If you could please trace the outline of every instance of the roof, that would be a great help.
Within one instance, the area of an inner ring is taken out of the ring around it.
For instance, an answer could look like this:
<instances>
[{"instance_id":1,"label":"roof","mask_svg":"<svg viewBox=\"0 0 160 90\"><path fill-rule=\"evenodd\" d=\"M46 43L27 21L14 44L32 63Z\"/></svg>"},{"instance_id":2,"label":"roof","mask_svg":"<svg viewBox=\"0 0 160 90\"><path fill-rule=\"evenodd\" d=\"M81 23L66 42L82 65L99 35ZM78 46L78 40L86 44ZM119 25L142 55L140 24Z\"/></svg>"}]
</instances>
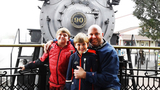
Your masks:
<instances>
[{"instance_id":1,"label":"roof","mask_svg":"<svg viewBox=\"0 0 160 90\"><path fill-rule=\"evenodd\" d=\"M134 35L136 41L137 40L140 41L138 40L145 41L151 41L153 40L147 37L138 35ZM121 34L120 37L124 40L131 40L132 36L133 35Z\"/></svg>"},{"instance_id":2,"label":"roof","mask_svg":"<svg viewBox=\"0 0 160 90\"><path fill-rule=\"evenodd\" d=\"M134 32L138 32L136 31L141 27L137 26L134 26L136 27L131 27L118 31L114 32L117 33L119 33L119 36L124 40L131 40L133 34L135 38L135 40L149 41L151 41L153 40L145 36L142 36L138 35L138 33L135 34Z\"/></svg>"},{"instance_id":3,"label":"roof","mask_svg":"<svg viewBox=\"0 0 160 90\"><path fill-rule=\"evenodd\" d=\"M130 27L119 31L115 31L115 33L120 33L120 34L134 30L139 28L139 26L134 26L136 27Z\"/></svg>"}]
</instances>

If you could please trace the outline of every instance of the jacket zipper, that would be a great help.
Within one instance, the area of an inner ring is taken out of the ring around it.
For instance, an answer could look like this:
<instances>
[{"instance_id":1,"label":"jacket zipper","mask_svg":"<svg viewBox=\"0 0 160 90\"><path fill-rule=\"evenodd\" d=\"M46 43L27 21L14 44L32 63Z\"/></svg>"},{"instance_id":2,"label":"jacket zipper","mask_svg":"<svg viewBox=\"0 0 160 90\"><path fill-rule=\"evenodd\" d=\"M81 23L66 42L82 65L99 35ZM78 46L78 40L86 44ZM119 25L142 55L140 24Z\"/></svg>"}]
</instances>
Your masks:
<instances>
[{"instance_id":1,"label":"jacket zipper","mask_svg":"<svg viewBox=\"0 0 160 90\"><path fill-rule=\"evenodd\" d=\"M57 76L56 74L57 78L57 83L59 86L58 74L58 65L60 54L62 49L61 48L58 56L57 64L56 71Z\"/></svg>"},{"instance_id":2,"label":"jacket zipper","mask_svg":"<svg viewBox=\"0 0 160 90\"><path fill-rule=\"evenodd\" d=\"M84 62L83 66L84 72L86 70L86 66L85 68L86 64L86 58L84 58Z\"/></svg>"},{"instance_id":3,"label":"jacket zipper","mask_svg":"<svg viewBox=\"0 0 160 90\"><path fill-rule=\"evenodd\" d=\"M81 79L79 79L79 90L81 90ZM82 55L78 56L80 57L80 62L79 60L80 65L79 65L81 68L82 64L81 66L81 61Z\"/></svg>"}]
</instances>

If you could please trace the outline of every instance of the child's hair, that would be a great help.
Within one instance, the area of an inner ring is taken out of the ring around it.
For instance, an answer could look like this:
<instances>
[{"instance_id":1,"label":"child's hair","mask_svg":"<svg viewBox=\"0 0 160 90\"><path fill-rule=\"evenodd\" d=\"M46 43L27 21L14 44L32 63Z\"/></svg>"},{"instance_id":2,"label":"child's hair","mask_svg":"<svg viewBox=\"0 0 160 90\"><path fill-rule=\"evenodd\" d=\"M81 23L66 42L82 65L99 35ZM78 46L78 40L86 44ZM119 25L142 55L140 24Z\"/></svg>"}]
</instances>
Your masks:
<instances>
[{"instance_id":1,"label":"child's hair","mask_svg":"<svg viewBox=\"0 0 160 90\"><path fill-rule=\"evenodd\" d=\"M70 38L70 34L71 35L69 30L66 28L61 28L57 31L56 36L60 33L67 33L69 38Z\"/></svg>"},{"instance_id":2,"label":"child's hair","mask_svg":"<svg viewBox=\"0 0 160 90\"><path fill-rule=\"evenodd\" d=\"M74 44L79 43L85 43L83 42L89 43L89 40L86 34L81 32L77 34L74 38Z\"/></svg>"}]
</instances>

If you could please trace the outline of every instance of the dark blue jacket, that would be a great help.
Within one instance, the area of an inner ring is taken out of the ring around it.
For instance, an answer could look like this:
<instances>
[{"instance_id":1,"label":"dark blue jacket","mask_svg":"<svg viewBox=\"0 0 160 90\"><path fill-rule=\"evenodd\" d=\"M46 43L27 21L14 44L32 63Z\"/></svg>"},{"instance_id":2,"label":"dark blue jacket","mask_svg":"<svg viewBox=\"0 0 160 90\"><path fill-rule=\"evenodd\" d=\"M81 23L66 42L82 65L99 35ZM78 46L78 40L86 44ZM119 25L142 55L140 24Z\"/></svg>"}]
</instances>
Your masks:
<instances>
[{"instance_id":1,"label":"dark blue jacket","mask_svg":"<svg viewBox=\"0 0 160 90\"><path fill-rule=\"evenodd\" d=\"M118 75L119 71L119 58L115 49L110 44L105 41L104 42L101 46L94 48L95 47L91 47L89 48L95 49L98 56L99 64L98 72L99 73L95 72L93 77L92 73L93 75L93 72L87 72L86 75L86 81L87 81L94 84L100 88L97 90L104 90L106 88L113 88L117 90L120 90L120 85L121 85L119 81Z\"/></svg>"},{"instance_id":2,"label":"dark blue jacket","mask_svg":"<svg viewBox=\"0 0 160 90\"><path fill-rule=\"evenodd\" d=\"M67 90L93 90L94 87L92 83L89 82L84 79L75 79L73 72L75 68L76 69L78 68L75 66L81 66L85 71L89 72L93 73L92 72L96 72L98 69L98 64L97 55L95 54L95 50L90 50L90 49L88 50L84 53L83 53L81 57L78 53L79 52L76 52L70 56L70 58L67 71L66 80L71 80L68 82L66 82L66 86ZM94 77L94 73L92 74Z\"/></svg>"}]
</instances>

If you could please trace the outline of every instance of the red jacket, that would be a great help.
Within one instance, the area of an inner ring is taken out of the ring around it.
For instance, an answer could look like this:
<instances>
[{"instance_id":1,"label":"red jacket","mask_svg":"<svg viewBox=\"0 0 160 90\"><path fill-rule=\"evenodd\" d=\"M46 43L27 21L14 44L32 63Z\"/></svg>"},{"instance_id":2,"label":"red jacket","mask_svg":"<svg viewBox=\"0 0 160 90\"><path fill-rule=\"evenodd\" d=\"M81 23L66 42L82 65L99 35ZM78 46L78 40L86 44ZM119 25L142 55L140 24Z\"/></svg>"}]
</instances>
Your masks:
<instances>
[{"instance_id":1,"label":"red jacket","mask_svg":"<svg viewBox=\"0 0 160 90\"><path fill-rule=\"evenodd\" d=\"M70 54L71 56L71 52L72 50L74 54L75 50L75 48L74 48L69 40L68 44L64 47L62 48L57 45L57 41L51 45L49 49L48 53L44 53L42 57L39 59L30 63L30 65L27 65L24 67L29 68L35 68L35 66L39 66L41 64L42 66L42 63L46 60L48 59L46 59L49 55L49 64L50 72L51 72L49 80L50 86L55 87L60 87L64 85L65 85L66 76L69 60Z\"/></svg>"}]
</instances>

